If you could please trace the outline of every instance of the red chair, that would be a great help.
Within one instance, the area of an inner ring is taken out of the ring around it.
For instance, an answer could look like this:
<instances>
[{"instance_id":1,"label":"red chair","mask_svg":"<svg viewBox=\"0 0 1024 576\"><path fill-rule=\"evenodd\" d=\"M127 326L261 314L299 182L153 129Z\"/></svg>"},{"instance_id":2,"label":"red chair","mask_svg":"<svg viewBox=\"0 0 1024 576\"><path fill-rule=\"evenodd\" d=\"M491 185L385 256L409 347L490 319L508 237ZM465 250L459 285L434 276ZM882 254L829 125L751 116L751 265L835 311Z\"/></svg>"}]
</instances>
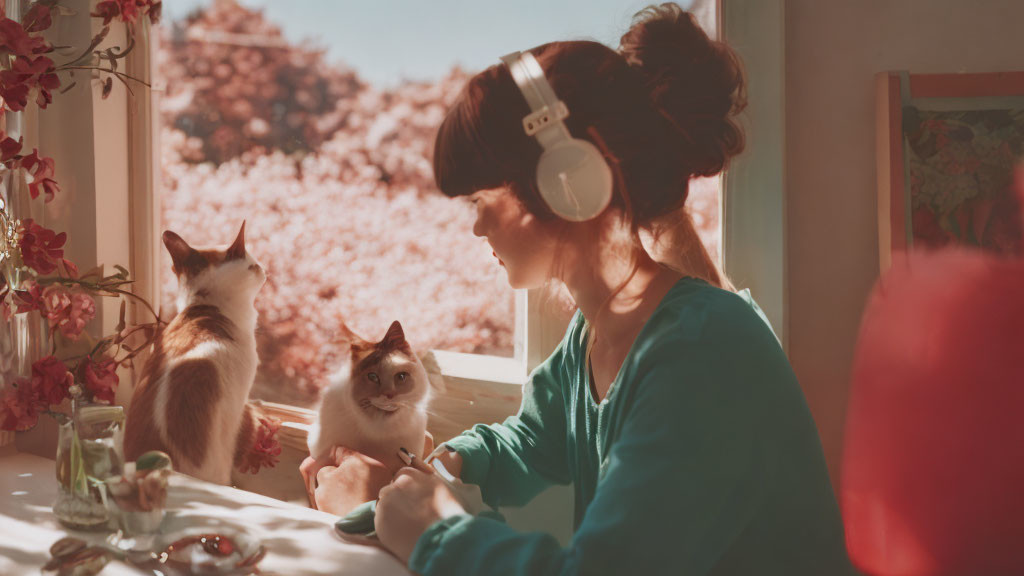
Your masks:
<instances>
[{"instance_id":1,"label":"red chair","mask_svg":"<svg viewBox=\"0 0 1024 576\"><path fill-rule=\"evenodd\" d=\"M1024 575L1024 259L1001 258L959 248L928 253L916 252L895 258L891 269L878 281L864 314L855 358L847 419L840 496L850 557L859 569L872 576ZM1024 206L1024 175L1020 192Z\"/></svg>"}]
</instances>

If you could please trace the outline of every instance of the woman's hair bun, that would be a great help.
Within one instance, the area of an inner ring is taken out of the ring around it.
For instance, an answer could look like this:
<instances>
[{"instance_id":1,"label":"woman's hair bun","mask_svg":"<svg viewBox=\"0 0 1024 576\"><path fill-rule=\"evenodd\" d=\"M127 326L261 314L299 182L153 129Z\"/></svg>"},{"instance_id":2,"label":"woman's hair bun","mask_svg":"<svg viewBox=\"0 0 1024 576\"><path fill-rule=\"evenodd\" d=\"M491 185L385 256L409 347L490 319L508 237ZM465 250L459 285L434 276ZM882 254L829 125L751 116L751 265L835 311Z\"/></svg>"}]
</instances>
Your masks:
<instances>
[{"instance_id":1,"label":"woman's hair bun","mask_svg":"<svg viewBox=\"0 0 1024 576\"><path fill-rule=\"evenodd\" d=\"M688 152L693 175L710 176L721 172L727 165L730 158L742 151L744 144L743 131L734 118L746 105L744 74L739 58L727 44L710 39L692 15L673 3L666 3L656 6L650 6L637 13L629 30L621 37L619 51L629 64L641 72L655 105L680 135Z\"/></svg>"}]
</instances>

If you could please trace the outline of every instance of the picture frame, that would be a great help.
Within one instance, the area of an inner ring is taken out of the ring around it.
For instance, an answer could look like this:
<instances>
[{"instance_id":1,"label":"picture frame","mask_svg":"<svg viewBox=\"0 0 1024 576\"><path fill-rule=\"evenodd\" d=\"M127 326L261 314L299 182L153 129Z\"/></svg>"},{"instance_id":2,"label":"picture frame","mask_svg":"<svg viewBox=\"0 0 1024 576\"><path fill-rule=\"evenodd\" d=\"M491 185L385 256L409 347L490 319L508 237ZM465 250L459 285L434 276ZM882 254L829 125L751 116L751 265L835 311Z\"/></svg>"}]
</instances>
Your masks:
<instances>
[{"instance_id":1,"label":"picture frame","mask_svg":"<svg viewBox=\"0 0 1024 576\"><path fill-rule=\"evenodd\" d=\"M879 240L879 261L882 272L890 266L893 252L964 244L999 254L1021 254L1019 210L1012 188L1014 170L1024 155L1024 71L987 73L913 74L902 70L876 74L876 136Z\"/></svg>"}]
</instances>

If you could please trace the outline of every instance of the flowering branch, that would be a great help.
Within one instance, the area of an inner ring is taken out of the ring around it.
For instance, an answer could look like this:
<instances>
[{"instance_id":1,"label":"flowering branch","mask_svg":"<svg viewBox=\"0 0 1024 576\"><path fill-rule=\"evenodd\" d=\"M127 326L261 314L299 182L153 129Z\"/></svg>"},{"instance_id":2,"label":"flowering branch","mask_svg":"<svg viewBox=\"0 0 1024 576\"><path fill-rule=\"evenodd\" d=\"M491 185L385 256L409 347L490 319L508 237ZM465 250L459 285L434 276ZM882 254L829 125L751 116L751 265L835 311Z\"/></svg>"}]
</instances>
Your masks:
<instances>
[{"instance_id":1,"label":"flowering branch","mask_svg":"<svg viewBox=\"0 0 1024 576\"><path fill-rule=\"evenodd\" d=\"M79 384L86 400L113 403L118 382L117 367L131 364L134 357L151 346L164 323L149 302L126 289L133 283L126 268L115 266L116 274L104 275L101 267L80 276L76 265L63 257L68 235L47 228L31 219L19 219L10 213L10 205L0 201L0 314L6 320L17 314L37 314L47 322L51 335L60 334L64 341L75 342L82 338L93 345L88 353L59 358L57 338L49 355L32 363L30 376L19 378L0 393L0 430L25 430L35 425L40 414L54 414L50 407L68 399L72 385ZM102 0L90 16L103 19L104 26L78 58L58 66L47 55L56 49L39 35L52 25L52 12L57 0L39 0L31 4L20 22L5 17L0 19L0 111L18 112L28 107L30 94L35 93L35 105L45 109L60 86L59 71L89 70L109 75L102 86L104 99L111 93L113 77L119 79L131 91L128 80L150 85L117 70L119 61L127 56L134 47L135 22L143 15L155 23L160 17L160 0ZM55 179L55 160L40 155L37 149L28 154L22 154L23 143L0 131L0 175L24 177L31 200L52 201L61 190ZM120 298L120 319L114 333L94 340L83 329L96 315L95 297ZM116 18L128 28L128 47L100 48ZM153 317L152 322L127 326L125 315L128 298L141 303Z\"/></svg>"}]
</instances>

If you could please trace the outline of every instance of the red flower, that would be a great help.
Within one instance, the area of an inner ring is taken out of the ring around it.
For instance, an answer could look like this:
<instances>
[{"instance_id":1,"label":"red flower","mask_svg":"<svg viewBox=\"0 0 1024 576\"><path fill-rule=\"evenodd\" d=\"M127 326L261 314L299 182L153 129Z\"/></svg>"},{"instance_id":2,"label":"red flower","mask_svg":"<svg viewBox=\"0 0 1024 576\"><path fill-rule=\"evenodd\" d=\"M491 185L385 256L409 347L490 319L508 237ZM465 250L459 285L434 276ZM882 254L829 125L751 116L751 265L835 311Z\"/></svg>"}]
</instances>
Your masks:
<instances>
[{"instance_id":1,"label":"red flower","mask_svg":"<svg viewBox=\"0 0 1024 576\"><path fill-rule=\"evenodd\" d=\"M50 7L36 1L23 18L24 26L24 30L29 33L42 31L48 29L52 23Z\"/></svg>"},{"instance_id":2,"label":"red flower","mask_svg":"<svg viewBox=\"0 0 1024 576\"><path fill-rule=\"evenodd\" d=\"M138 3L134 0L120 0L120 9L122 20L125 22L135 22L138 16Z\"/></svg>"},{"instance_id":3,"label":"red flower","mask_svg":"<svg viewBox=\"0 0 1024 576\"><path fill-rule=\"evenodd\" d=\"M59 78L56 73L49 71L38 76L36 87L38 88L36 102L39 107L45 109L48 104L52 102L52 91L58 89L60 86Z\"/></svg>"},{"instance_id":4,"label":"red flower","mask_svg":"<svg viewBox=\"0 0 1024 576\"><path fill-rule=\"evenodd\" d=\"M38 89L37 104L42 108L52 101L52 95L50 91L59 88L60 84L59 79L55 72L53 61L45 56L18 55L10 69L0 72L0 93L9 108L15 111L24 109L28 102L28 95L32 89Z\"/></svg>"},{"instance_id":5,"label":"red flower","mask_svg":"<svg viewBox=\"0 0 1024 576\"><path fill-rule=\"evenodd\" d=\"M45 408L36 395L32 382L27 379L19 379L0 396L0 429L11 431L22 431L30 429L37 423L39 412Z\"/></svg>"},{"instance_id":6,"label":"red flower","mask_svg":"<svg viewBox=\"0 0 1024 576\"><path fill-rule=\"evenodd\" d=\"M156 0L151 2L147 14L152 24L156 24L160 21L162 13L162 0Z\"/></svg>"},{"instance_id":7,"label":"red flower","mask_svg":"<svg viewBox=\"0 0 1024 576\"><path fill-rule=\"evenodd\" d=\"M240 467L242 473L256 473L263 467L271 468L276 466L278 457L282 450L281 446L276 437L277 432L282 424L275 419L261 417L259 420L260 426L257 432L256 439L252 447L246 455Z\"/></svg>"},{"instance_id":8,"label":"red flower","mask_svg":"<svg viewBox=\"0 0 1024 576\"><path fill-rule=\"evenodd\" d=\"M13 291L13 301L16 306L16 313L23 313L38 310L44 310L43 289L35 281L27 280L23 285L23 289Z\"/></svg>"},{"instance_id":9,"label":"red flower","mask_svg":"<svg viewBox=\"0 0 1024 576\"><path fill-rule=\"evenodd\" d=\"M26 171L30 195L32 199L37 198L42 190L45 195L45 202L50 202L61 188L53 178L54 174L54 159L47 157L40 157L36 148L32 153L22 158L20 164Z\"/></svg>"},{"instance_id":10,"label":"red flower","mask_svg":"<svg viewBox=\"0 0 1024 576\"><path fill-rule=\"evenodd\" d=\"M21 24L9 18L1 18L0 23L0 54L4 55L11 54L24 57L51 51L52 47L41 37L29 35Z\"/></svg>"},{"instance_id":11,"label":"red flower","mask_svg":"<svg viewBox=\"0 0 1024 576\"><path fill-rule=\"evenodd\" d=\"M97 4L95 11L90 14L93 17L103 18L103 24L106 26L116 17L121 14L121 9L117 0L106 0Z\"/></svg>"},{"instance_id":12,"label":"red flower","mask_svg":"<svg viewBox=\"0 0 1024 576\"><path fill-rule=\"evenodd\" d=\"M19 76L8 70L0 71L0 98L2 98L6 107L13 111L19 111L24 110L28 103L28 95L30 91L30 87L22 82Z\"/></svg>"},{"instance_id":13,"label":"red flower","mask_svg":"<svg viewBox=\"0 0 1024 576\"><path fill-rule=\"evenodd\" d=\"M2 131L0 131L0 162L6 163L17 156L20 152L22 147L22 143L21 139L15 140L9 137Z\"/></svg>"},{"instance_id":14,"label":"red flower","mask_svg":"<svg viewBox=\"0 0 1024 576\"><path fill-rule=\"evenodd\" d=\"M69 396L68 390L73 383L73 377L63 362L51 355L36 361L32 366L32 382L33 392L39 400L47 405L59 404L65 398Z\"/></svg>"},{"instance_id":15,"label":"red flower","mask_svg":"<svg viewBox=\"0 0 1024 576\"><path fill-rule=\"evenodd\" d=\"M43 291L44 309L51 330L58 329L66 337L71 340L77 340L88 322L94 318L96 313L95 303L89 295L77 290L70 290L60 285L54 285L50 286Z\"/></svg>"},{"instance_id":16,"label":"red flower","mask_svg":"<svg viewBox=\"0 0 1024 576\"><path fill-rule=\"evenodd\" d=\"M98 362L90 358L85 361L83 372L84 376L84 386L93 396L97 400L113 403L117 387L119 383L119 378L116 372L118 365L113 359L105 359Z\"/></svg>"},{"instance_id":17,"label":"red flower","mask_svg":"<svg viewBox=\"0 0 1024 576\"><path fill-rule=\"evenodd\" d=\"M57 267L57 260L63 258L63 251L62 247L66 241L66 233L58 234L37 224L31 218L21 221L18 231L23 263L40 274L51 274Z\"/></svg>"},{"instance_id":18,"label":"red flower","mask_svg":"<svg viewBox=\"0 0 1024 576\"><path fill-rule=\"evenodd\" d=\"M105 0L97 4L95 11L90 16L103 18L104 25L108 25L113 19L119 16L124 23L135 23L140 13L146 14L154 24L159 21L162 9L160 0Z\"/></svg>"}]
</instances>

